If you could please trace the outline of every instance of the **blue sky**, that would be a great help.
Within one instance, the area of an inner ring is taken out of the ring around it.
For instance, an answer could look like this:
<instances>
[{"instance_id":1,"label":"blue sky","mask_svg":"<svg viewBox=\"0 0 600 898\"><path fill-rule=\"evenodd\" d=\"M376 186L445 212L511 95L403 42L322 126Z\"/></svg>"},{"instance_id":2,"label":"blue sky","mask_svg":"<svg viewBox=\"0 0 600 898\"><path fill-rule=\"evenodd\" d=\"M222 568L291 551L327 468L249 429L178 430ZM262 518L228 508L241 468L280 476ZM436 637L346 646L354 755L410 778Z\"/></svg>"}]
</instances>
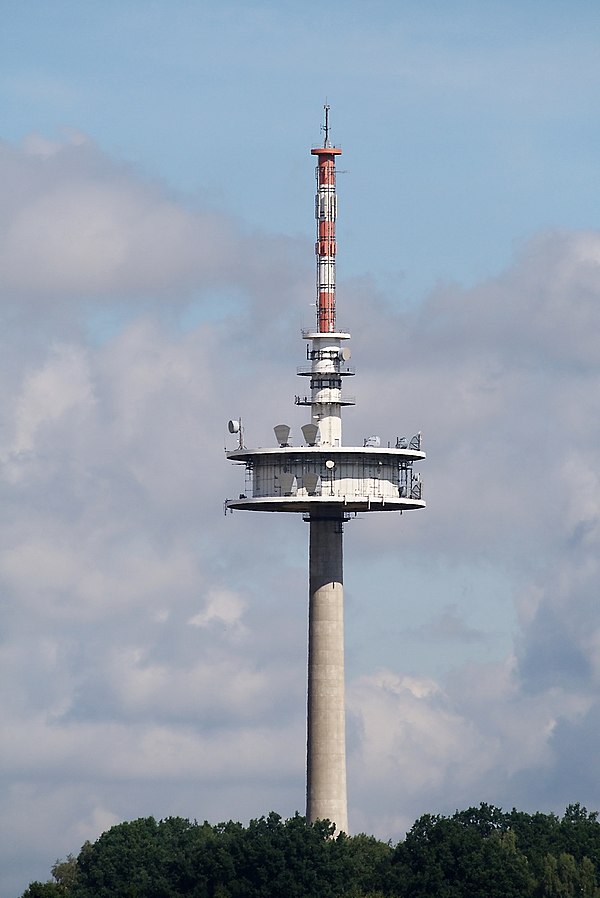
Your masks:
<instances>
[{"instance_id":1,"label":"blue sky","mask_svg":"<svg viewBox=\"0 0 600 898\"><path fill-rule=\"evenodd\" d=\"M592 226L595 220L598 128L594 115L599 76L597 45L600 14L593 3L527 3L330 3L324 28L317 3L209 4L203 3L5 4L2 50L1 108L6 140L19 140L33 130L51 136L73 127L93 136L103 149L140 167L148 177L164 178L171 187L240 216L249 226L305 235L311 226L305 214L306 147L318 137L318 109L327 96L333 107L334 136L345 148L345 216L340 223L341 246L348 274L371 269L393 287L399 302L417 299L439 278L467 282L494 273L509 262L517 242L541 229ZM384 175L385 189L376 189L371 171L375 163ZM377 230L377 260L367 259L374 226Z\"/></svg>"},{"instance_id":2,"label":"blue sky","mask_svg":"<svg viewBox=\"0 0 600 898\"><path fill-rule=\"evenodd\" d=\"M350 821L353 829L397 840L418 815L483 802L560 812L570 800L600 808L596 757L600 645L597 593L600 550L600 352L599 116L599 8L588 2L329 3L325 16L317 3L42 2L0 2L0 359L0 714L0 894L17 896L31 879L47 877L51 863L118 821L149 813L216 820L302 811L304 787L307 532L301 520L222 513L222 501L240 491L239 472L222 457L228 418L243 414L249 444L269 445L274 424L286 420L297 434L304 414L293 405L296 366L305 360L299 330L314 315L314 158L325 99L332 105L333 140L343 147L339 180L339 320L352 331L358 405L344 418L347 443L423 430L428 457L422 472L428 509L418 514L353 521L346 530L347 668ZM573 745L583 746L574 776Z\"/></svg>"}]
</instances>

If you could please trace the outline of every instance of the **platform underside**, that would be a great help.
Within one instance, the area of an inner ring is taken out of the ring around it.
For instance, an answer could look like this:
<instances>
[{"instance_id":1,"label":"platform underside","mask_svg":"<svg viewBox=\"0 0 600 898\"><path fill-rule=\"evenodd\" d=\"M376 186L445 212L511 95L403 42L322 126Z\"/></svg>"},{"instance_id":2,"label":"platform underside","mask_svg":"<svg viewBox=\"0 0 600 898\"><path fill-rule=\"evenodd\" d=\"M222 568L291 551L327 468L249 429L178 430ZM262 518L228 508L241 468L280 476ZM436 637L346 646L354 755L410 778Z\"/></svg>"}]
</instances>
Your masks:
<instances>
[{"instance_id":1,"label":"platform underside","mask_svg":"<svg viewBox=\"0 0 600 898\"><path fill-rule=\"evenodd\" d=\"M360 513L372 511L400 511L424 508L426 504L424 500L404 498L358 497L353 498L321 496L308 498L303 497L285 497L243 498L232 500L226 500L227 509L258 511L308 513L312 512L351 513Z\"/></svg>"}]
</instances>

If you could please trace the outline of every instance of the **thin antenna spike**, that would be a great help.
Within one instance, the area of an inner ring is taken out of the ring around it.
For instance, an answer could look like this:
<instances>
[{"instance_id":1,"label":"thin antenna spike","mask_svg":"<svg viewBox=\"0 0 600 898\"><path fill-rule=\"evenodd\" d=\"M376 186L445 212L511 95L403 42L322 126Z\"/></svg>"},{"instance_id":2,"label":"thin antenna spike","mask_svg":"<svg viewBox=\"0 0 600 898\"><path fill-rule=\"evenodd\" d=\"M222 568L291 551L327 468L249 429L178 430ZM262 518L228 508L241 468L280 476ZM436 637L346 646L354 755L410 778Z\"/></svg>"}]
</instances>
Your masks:
<instances>
[{"instance_id":1,"label":"thin antenna spike","mask_svg":"<svg viewBox=\"0 0 600 898\"><path fill-rule=\"evenodd\" d=\"M326 103L324 106L324 124L322 127L325 137L324 146L327 147L331 146L329 135L330 131L329 118L330 105Z\"/></svg>"}]
</instances>

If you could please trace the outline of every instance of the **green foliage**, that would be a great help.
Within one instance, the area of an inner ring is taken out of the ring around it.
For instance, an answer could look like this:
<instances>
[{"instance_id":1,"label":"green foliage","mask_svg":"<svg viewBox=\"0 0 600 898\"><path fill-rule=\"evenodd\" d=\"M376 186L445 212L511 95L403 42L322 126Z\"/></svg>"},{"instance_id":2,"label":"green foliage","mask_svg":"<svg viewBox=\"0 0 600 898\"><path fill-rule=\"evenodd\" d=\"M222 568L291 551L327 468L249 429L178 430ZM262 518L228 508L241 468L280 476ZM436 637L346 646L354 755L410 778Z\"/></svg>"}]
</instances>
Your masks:
<instances>
[{"instance_id":1,"label":"green foliage","mask_svg":"<svg viewBox=\"0 0 600 898\"><path fill-rule=\"evenodd\" d=\"M61 860L57 859L51 869L52 876L58 888L59 893L68 896L74 888L76 883L78 870L77 859L70 853L65 860Z\"/></svg>"},{"instance_id":2,"label":"green foliage","mask_svg":"<svg viewBox=\"0 0 600 898\"><path fill-rule=\"evenodd\" d=\"M562 852L556 857L549 854L545 856L543 873L539 885L538 895L542 898L598 898L600 891L596 886L596 878L594 866L590 859L585 857L579 863L572 854Z\"/></svg>"},{"instance_id":3,"label":"green foliage","mask_svg":"<svg viewBox=\"0 0 600 898\"><path fill-rule=\"evenodd\" d=\"M527 857L530 869L535 878L539 879L542 875L544 860L547 854L554 854L560 851L560 822L558 817L552 814L544 814L537 812L532 815L513 810L505 815L507 829L514 833L520 851Z\"/></svg>"},{"instance_id":4,"label":"green foliage","mask_svg":"<svg viewBox=\"0 0 600 898\"><path fill-rule=\"evenodd\" d=\"M20 898L56 898L65 894L60 890L59 886L55 883L50 882L42 883L38 881L33 881Z\"/></svg>"},{"instance_id":5,"label":"green foliage","mask_svg":"<svg viewBox=\"0 0 600 898\"><path fill-rule=\"evenodd\" d=\"M275 812L250 822L247 828L232 822L211 826L207 822L201 825L177 818L169 818L161 822L148 818L115 826L79 854L77 879L72 891L72 898L215 898L273 898L284 895L294 898L335 898L350 879L344 837L334 841L332 827L327 821L309 825L298 815L285 822Z\"/></svg>"},{"instance_id":6,"label":"green foliage","mask_svg":"<svg viewBox=\"0 0 600 898\"><path fill-rule=\"evenodd\" d=\"M365 834L350 837L343 835L337 838L336 849L342 854L348 892L344 894L344 898L352 898L353 890L356 895L373 897L382 894L381 890L384 884L388 881L391 868L392 852L390 845Z\"/></svg>"},{"instance_id":7,"label":"green foliage","mask_svg":"<svg viewBox=\"0 0 600 898\"><path fill-rule=\"evenodd\" d=\"M78 875L73 891L74 898L139 898L177 898L181 895L196 894L196 858L214 837L213 829L206 823L201 826L179 818L168 818L158 823L152 816L116 826L101 836L95 844L84 848L78 858Z\"/></svg>"},{"instance_id":8,"label":"green foliage","mask_svg":"<svg viewBox=\"0 0 600 898\"><path fill-rule=\"evenodd\" d=\"M597 814L577 804L568 806L562 819L553 814L508 812L484 803L449 816L425 815L417 820L403 841L394 846L367 835L337 836L328 820L309 825L299 814L285 821L275 813L251 821L247 827L231 821L214 826L173 817L158 822L151 816L112 827L93 844L85 843L76 859L70 855L52 866L53 882L33 882L21 898L281 898L491 898L600 898L600 825Z\"/></svg>"},{"instance_id":9,"label":"green foliage","mask_svg":"<svg viewBox=\"0 0 600 898\"><path fill-rule=\"evenodd\" d=\"M38 882L32 882L23 894L22 898L71 898L77 877L77 860L73 855L69 854L66 859L62 861L57 859L51 870L54 881L44 883Z\"/></svg>"},{"instance_id":10,"label":"green foliage","mask_svg":"<svg viewBox=\"0 0 600 898\"><path fill-rule=\"evenodd\" d=\"M393 893L400 895L406 894L414 898L429 898L433 895L442 898L520 898L532 894L533 884L526 857L518 850L514 834L507 830L502 812L486 805L456 813L452 818L426 815L417 821L403 842L398 845L393 855L391 880Z\"/></svg>"}]
</instances>

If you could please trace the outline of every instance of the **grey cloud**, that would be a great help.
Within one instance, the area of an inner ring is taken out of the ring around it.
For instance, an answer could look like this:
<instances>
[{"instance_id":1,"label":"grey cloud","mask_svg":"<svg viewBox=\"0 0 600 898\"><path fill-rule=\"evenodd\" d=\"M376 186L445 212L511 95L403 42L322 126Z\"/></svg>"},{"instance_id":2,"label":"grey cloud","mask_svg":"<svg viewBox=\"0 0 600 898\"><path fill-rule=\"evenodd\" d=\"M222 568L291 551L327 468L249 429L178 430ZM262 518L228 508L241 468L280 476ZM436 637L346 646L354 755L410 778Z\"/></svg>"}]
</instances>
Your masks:
<instances>
[{"instance_id":1,"label":"grey cloud","mask_svg":"<svg viewBox=\"0 0 600 898\"><path fill-rule=\"evenodd\" d=\"M256 315L282 296L270 286L282 281L285 271L288 292L296 290L289 273L301 276L294 240L247 232L241 224L198 203L187 203L167 190L165 186L106 156L86 135L74 134L57 143L31 137L21 149L0 142L0 184L4 199L0 217L0 301L4 305L24 304L52 307L55 315L67 302L70 315L81 301L109 303L118 300L129 303L165 301L176 307L199 299L215 304L224 291L251 296Z\"/></svg>"},{"instance_id":2,"label":"grey cloud","mask_svg":"<svg viewBox=\"0 0 600 898\"><path fill-rule=\"evenodd\" d=\"M399 831L425 808L450 811L461 804L487 800L500 804L559 809L568 801L581 800L594 807L600 803L597 779L589 764L573 773L572 740L579 738L589 753L595 743L599 630L597 595L599 446L596 408L598 392L598 236L597 232L543 235L524 247L511 270L470 290L441 286L419 310L398 315L378 300L371 307L368 327L357 332L365 354L370 401L360 415L368 430L385 420L392 395L398 404L393 427L405 416L411 428L423 427L429 458L422 471L429 506L426 512L403 523L400 552L415 551L467 562L493 564L517 578L515 598L522 629L515 636L514 655L504 666L471 664L416 696L407 686L391 689L375 678L350 695L354 718L354 775L360 784L356 810L362 826ZM380 519L365 531L370 552L398 554L396 531ZM397 787L388 797L375 776L359 774L375 767L397 775ZM412 756L412 741L427 748L422 757ZM382 377L388 388L384 395L376 389Z\"/></svg>"},{"instance_id":3,"label":"grey cloud","mask_svg":"<svg viewBox=\"0 0 600 898\"><path fill-rule=\"evenodd\" d=\"M52 297L70 295L76 298L106 294L167 293L189 289L199 271L213 279L224 261L223 249L230 235L227 226L217 215L193 213L156 186L136 178L122 166L112 162L86 139L55 147L55 152L20 152L4 145L0 161L5 200L0 228L0 267L6 295Z\"/></svg>"},{"instance_id":4,"label":"grey cloud","mask_svg":"<svg viewBox=\"0 0 600 898\"><path fill-rule=\"evenodd\" d=\"M0 698L10 737L2 746L2 767L10 784L0 818L19 805L12 841L2 838L3 869L19 864L20 886L115 820L143 813L222 817L302 809L306 603L306 530L300 521L223 516L222 500L241 491L244 474L223 459L226 419L243 413L249 443L270 445L273 424L286 419L298 434L303 412L293 407L294 367L304 351L291 324L308 309L313 273L296 259L295 241L279 240L275 261L265 261L272 242L189 206L82 142L25 152L3 147L0 170L9 194L0 225L0 268L12 286L3 293L5 320L0 412ZM362 522L347 567L386 560L385 576L400 584L407 552L435 563L451 558L464 569L481 562L513 577L520 626L510 658L467 663L482 628L442 596L425 617L428 635L462 641L465 662L446 677L404 670L400 644L393 669L365 671L348 682L352 826L396 838L417 814L484 800L532 808L546 784L559 811L569 787L569 753L578 734L593 746L600 652L596 603L599 490L597 233L542 237L525 247L510 272L470 290L441 286L420 309L398 312L365 281L340 285L345 320L353 328L359 407L345 418L348 441L379 431L384 440L423 429L430 458L422 468L429 508L418 515ZM170 314L172 293L209 295L224 267L225 282L243 298L233 310L183 330ZM131 296L130 317L110 338L89 341L71 319L85 316L94 293L105 302ZM398 640L403 608L385 582L368 597L373 611L399 621L380 637ZM600 794L592 767L581 765L575 798L600 805ZM53 292L69 295L59 314L47 298ZM32 867L26 848L33 836L40 851ZM53 234L49 223L60 211L65 227ZM38 831L24 825L37 809Z\"/></svg>"},{"instance_id":5,"label":"grey cloud","mask_svg":"<svg viewBox=\"0 0 600 898\"><path fill-rule=\"evenodd\" d=\"M406 630L405 634L408 638L428 641L432 640L444 642L455 641L466 643L486 642L486 635L483 631L469 626L456 605L447 605L440 614L433 617L424 625L418 629Z\"/></svg>"}]
</instances>

